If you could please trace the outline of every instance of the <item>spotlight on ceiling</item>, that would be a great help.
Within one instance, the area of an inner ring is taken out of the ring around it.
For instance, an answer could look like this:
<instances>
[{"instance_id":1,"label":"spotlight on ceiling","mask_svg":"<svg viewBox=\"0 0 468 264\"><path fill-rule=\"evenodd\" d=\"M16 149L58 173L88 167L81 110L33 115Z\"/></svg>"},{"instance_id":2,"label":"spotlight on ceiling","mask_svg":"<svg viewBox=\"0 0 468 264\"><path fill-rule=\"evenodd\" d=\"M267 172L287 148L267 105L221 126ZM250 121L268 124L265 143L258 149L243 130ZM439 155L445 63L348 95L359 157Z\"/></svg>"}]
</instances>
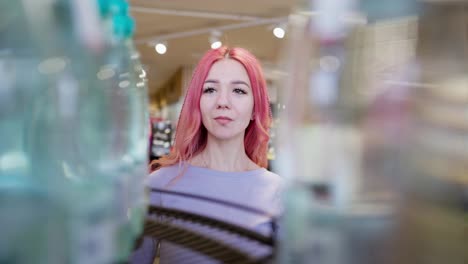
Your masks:
<instances>
[{"instance_id":1,"label":"spotlight on ceiling","mask_svg":"<svg viewBox=\"0 0 468 264\"><path fill-rule=\"evenodd\" d=\"M222 42L221 42L220 38L222 34L220 31L214 30L216 31L212 31L209 40L210 44L212 49L216 49L221 47L222 46Z\"/></svg>"},{"instance_id":2,"label":"spotlight on ceiling","mask_svg":"<svg viewBox=\"0 0 468 264\"><path fill-rule=\"evenodd\" d=\"M216 41L212 43L211 44L211 48L214 49L220 48L222 46L222 42L220 41Z\"/></svg>"},{"instance_id":3,"label":"spotlight on ceiling","mask_svg":"<svg viewBox=\"0 0 468 264\"><path fill-rule=\"evenodd\" d=\"M285 34L284 26L276 26L273 30L273 32L274 36L280 39L284 38Z\"/></svg>"},{"instance_id":4,"label":"spotlight on ceiling","mask_svg":"<svg viewBox=\"0 0 468 264\"><path fill-rule=\"evenodd\" d=\"M167 49L167 47L165 43L160 42L155 45L155 49L158 54L162 54L161 55L166 53Z\"/></svg>"}]
</instances>

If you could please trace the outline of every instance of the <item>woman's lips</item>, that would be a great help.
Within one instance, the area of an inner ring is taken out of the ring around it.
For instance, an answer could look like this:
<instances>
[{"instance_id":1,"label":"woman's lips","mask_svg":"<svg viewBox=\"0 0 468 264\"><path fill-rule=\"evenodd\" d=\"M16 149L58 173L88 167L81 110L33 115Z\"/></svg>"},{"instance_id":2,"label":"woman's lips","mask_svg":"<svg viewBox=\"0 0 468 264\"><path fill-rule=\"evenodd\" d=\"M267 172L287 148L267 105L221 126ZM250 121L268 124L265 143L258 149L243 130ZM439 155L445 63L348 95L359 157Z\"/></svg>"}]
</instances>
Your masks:
<instances>
[{"instance_id":1,"label":"woman's lips","mask_svg":"<svg viewBox=\"0 0 468 264\"><path fill-rule=\"evenodd\" d=\"M216 117L215 119L219 124L224 125L225 125L231 122L232 120L231 118L223 116L218 116L220 117Z\"/></svg>"}]
</instances>

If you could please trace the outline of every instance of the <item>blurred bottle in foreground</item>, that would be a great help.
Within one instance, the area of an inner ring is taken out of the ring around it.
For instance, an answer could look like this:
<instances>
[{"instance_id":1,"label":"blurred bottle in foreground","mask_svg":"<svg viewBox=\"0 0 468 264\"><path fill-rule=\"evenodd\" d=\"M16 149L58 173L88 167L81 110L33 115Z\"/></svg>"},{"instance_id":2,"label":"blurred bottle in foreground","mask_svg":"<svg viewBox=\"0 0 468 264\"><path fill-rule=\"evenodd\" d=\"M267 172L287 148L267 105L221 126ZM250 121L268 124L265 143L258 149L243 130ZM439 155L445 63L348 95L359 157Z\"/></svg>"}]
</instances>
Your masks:
<instances>
[{"instance_id":1,"label":"blurred bottle in foreground","mask_svg":"<svg viewBox=\"0 0 468 264\"><path fill-rule=\"evenodd\" d=\"M63 221L65 229L62 234L66 239L64 244L66 263L109 263L114 260L116 253L116 221L112 209L115 199L112 189L111 177L106 173L103 162L107 159L109 146L110 128L112 124L108 110L109 102L103 87L96 76L97 70L97 63L95 59L105 48L95 1L53 0L55 1L31 1L23 2L28 12L29 23L34 33L33 44L39 48L41 59L38 68L43 84L36 86L35 100L31 104L28 145L32 171L37 172L35 176L46 188L48 193L59 205L64 216ZM53 250L50 255L57 254Z\"/></svg>"},{"instance_id":2,"label":"blurred bottle in foreground","mask_svg":"<svg viewBox=\"0 0 468 264\"><path fill-rule=\"evenodd\" d=\"M40 171L33 171L29 151L28 141L32 132L28 130L30 126L30 116L32 109L32 103L36 98L38 87L45 86L45 82L38 70L40 59L38 47L34 45L34 36L27 17L27 12L22 1L2 1L0 3L0 135L1 139L0 148L0 224L2 232L0 239L0 263L66 263L65 252L66 238L63 234L66 228L63 220L64 214L59 204L47 190L47 182L41 182L38 175L44 173ZM57 254L51 254L52 250L57 250Z\"/></svg>"},{"instance_id":3,"label":"blurred bottle in foreground","mask_svg":"<svg viewBox=\"0 0 468 264\"><path fill-rule=\"evenodd\" d=\"M113 178L113 186L116 198L114 205L118 227L117 249L120 261L125 261L133 247L133 241L141 231L143 223L143 219L146 209L146 197L144 189L143 179L147 174L147 143L149 120L147 112L147 91L145 73L139 60L139 55L133 45L132 37L134 32L134 23L128 14L128 5L124 0L107 2L101 1L101 10L109 10L101 13L104 21L107 43L107 49L100 60L100 65L97 78L103 82L102 86L108 88L103 91L108 101L108 108L102 110L108 112L109 124L108 143L104 162L106 174Z\"/></svg>"},{"instance_id":4,"label":"blurred bottle in foreground","mask_svg":"<svg viewBox=\"0 0 468 264\"><path fill-rule=\"evenodd\" d=\"M397 142L394 138L404 136L408 113L406 88L400 89L400 98L384 100L389 105L385 107L376 101L384 92L385 86L381 81L383 72L404 67L410 61L408 53L415 36L409 36L415 20L407 17L416 11L414 1L394 1L386 5L387 11L383 17L374 7L369 14L363 11L369 10L369 3L354 1L302 1L290 18L290 31L285 64L288 75L283 86L286 108L280 135L278 154L279 174L287 177L288 185L285 196L285 210L278 263L392 263L391 245L397 220L399 202L398 176L401 166L398 156L401 152L399 143L393 146L388 142ZM407 60L396 60L388 54L391 47L394 51L393 55L399 51L407 51L402 56ZM379 125L387 121L394 123L384 127ZM396 76L397 70L392 70L388 76ZM388 18L394 22L382 26ZM382 109L387 110L380 114L375 112ZM382 34L379 30L392 29ZM381 66L382 72L378 72L375 68ZM393 133L383 133L393 129ZM398 105L402 110L395 110ZM378 122L371 122L374 117Z\"/></svg>"},{"instance_id":5,"label":"blurred bottle in foreground","mask_svg":"<svg viewBox=\"0 0 468 264\"><path fill-rule=\"evenodd\" d=\"M403 157L407 173L402 180L402 186L405 202L401 207L395 244L397 256L395 263L468 263L468 232L467 209L468 199L468 60L466 51L467 43L466 35L461 32L467 32L466 20L468 16L466 9L468 5L467 1L425 1L419 24L417 54L419 65L419 81L413 84L411 95L412 100L411 133L408 138Z\"/></svg>"},{"instance_id":6,"label":"blurred bottle in foreground","mask_svg":"<svg viewBox=\"0 0 468 264\"><path fill-rule=\"evenodd\" d=\"M1 148L0 206L7 217L1 219L2 229L8 230L0 240L0 263L112 263L123 260L129 252L133 238L141 227L142 219L135 212L143 211L142 196L142 179L146 174L147 132L146 103L146 91L135 78L137 73L129 66L119 64L113 68L126 67L126 84L121 87L112 87L112 82L108 80L116 70L103 71L101 59L107 51L100 24L96 0L55 0L45 1L26 0L22 1L2 1L1 18L6 30L2 32L2 39L8 40L2 48L1 58L2 90L5 94L6 104L2 104L0 124L2 134L7 141ZM127 56L127 61L133 61L129 50L123 50L120 56ZM121 236L123 224L134 235ZM118 208L125 207L126 222L118 213ZM118 193L115 186L121 184L123 192ZM113 95L121 95L119 101ZM135 176L131 181L127 175ZM122 115L122 120L116 117Z\"/></svg>"}]
</instances>

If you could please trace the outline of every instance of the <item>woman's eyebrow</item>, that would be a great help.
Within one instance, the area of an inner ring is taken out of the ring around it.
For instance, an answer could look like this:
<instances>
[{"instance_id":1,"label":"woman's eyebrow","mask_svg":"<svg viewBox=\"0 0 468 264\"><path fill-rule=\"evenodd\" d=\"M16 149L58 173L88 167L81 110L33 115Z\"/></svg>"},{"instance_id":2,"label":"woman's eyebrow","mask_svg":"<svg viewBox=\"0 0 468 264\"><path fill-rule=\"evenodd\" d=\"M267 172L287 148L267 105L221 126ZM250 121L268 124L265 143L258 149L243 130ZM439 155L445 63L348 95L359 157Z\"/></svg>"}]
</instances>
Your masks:
<instances>
[{"instance_id":1,"label":"woman's eyebrow","mask_svg":"<svg viewBox=\"0 0 468 264\"><path fill-rule=\"evenodd\" d=\"M238 80L230 82L233 84L242 84L248 86L246 87L250 87L250 85L249 84L245 82L240 80Z\"/></svg>"},{"instance_id":2,"label":"woman's eyebrow","mask_svg":"<svg viewBox=\"0 0 468 264\"><path fill-rule=\"evenodd\" d=\"M247 82L239 80L234 80L236 81L232 81L231 84L242 84L248 87L250 87L250 86ZM219 84L220 82L216 80L210 79L207 80L203 83L212 83Z\"/></svg>"}]
</instances>

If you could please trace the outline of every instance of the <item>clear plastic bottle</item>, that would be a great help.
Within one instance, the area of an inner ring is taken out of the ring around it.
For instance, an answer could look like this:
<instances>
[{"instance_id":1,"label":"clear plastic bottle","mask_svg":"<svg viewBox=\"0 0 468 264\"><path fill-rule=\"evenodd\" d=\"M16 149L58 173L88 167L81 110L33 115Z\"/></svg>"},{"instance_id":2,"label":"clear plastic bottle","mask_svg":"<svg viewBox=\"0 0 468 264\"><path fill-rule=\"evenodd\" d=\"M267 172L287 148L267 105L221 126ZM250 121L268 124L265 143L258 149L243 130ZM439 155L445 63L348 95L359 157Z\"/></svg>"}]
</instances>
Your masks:
<instances>
[{"instance_id":1,"label":"clear plastic bottle","mask_svg":"<svg viewBox=\"0 0 468 264\"><path fill-rule=\"evenodd\" d=\"M132 173L130 198L131 196L131 208L132 228L133 236L138 236L142 231L144 219L147 212L148 200L148 194L146 190L144 181L148 173L148 152L149 148L148 143L150 121L148 107L149 107L148 98L148 89L146 73L141 62L139 53L131 41L126 43L131 59L131 65L136 81L131 102L132 106L132 130L130 134L131 146L130 154L133 158L134 162L134 169ZM133 30L129 37L133 36Z\"/></svg>"},{"instance_id":2,"label":"clear plastic bottle","mask_svg":"<svg viewBox=\"0 0 468 264\"><path fill-rule=\"evenodd\" d=\"M118 230L115 245L117 250L116 261L126 261L133 247L134 240L141 232L147 205L147 196L144 189L144 178L147 174L148 157L147 152L148 144L147 140L148 114L147 91L146 80L142 80L143 69L133 46L132 38L134 30L134 23L128 13L128 3L123 0L112 0L108 1L99 1L101 13L101 20L104 30L106 48L99 58L99 64L97 76L108 107L99 110L107 114L110 127L107 135L108 149L101 150L106 153L101 160L101 168L109 178L116 199L113 205L113 211Z\"/></svg>"},{"instance_id":3,"label":"clear plastic bottle","mask_svg":"<svg viewBox=\"0 0 468 264\"><path fill-rule=\"evenodd\" d=\"M46 5L42 2L40 8L45 9L44 16L32 22L38 26L37 33L50 34L47 38L37 35L45 59L40 64L45 65L42 74L47 83L45 87L41 88L34 102L31 120L31 152L34 170L43 172L48 183L50 192L66 211L67 263L111 263L117 254L117 250L114 244L116 240L116 222L112 210L115 199L109 175L102 169L103 162L110 153L105 151L110 149L107 139L112 131L112 124L109 119L108 100L101 84L96 77L97 69L95 58L103 49L102 31L99 26L95 1L72 1L58 0Z\"/></svg>"},{"instance_id":4,"label":"clear plastic bottle","mask_svg":"<svg viewBox=\"0 0 468 264\"><path fill-rule=\"evenodd\" d=\"M398 195L392 185L394 179L384 178L381 167L376 171L369 170L368 151L368 129L364 124L369 114L369 98L365 95L370 85L365 82L367 61L365 46L369 44L362 33L368 28L366 17L359 8L358 1L317 0L313 1L301 1L289 19L288 44L286 48L284 63L286 76L282 86L284 93L281 99L286 106L281 119L278 146L278 171L288 182L284 198L285 208L279 244L280 250L278 263L320 263L326 264L353 263L388 263L390 249L388 245L395 220L395 199Z\"/></svg>"},{"instance_id":5,"label":"clear plastic bottle","mask_svg":"<svg viewBox=\"0 0 468 264\"><path fill-rule=\"evenodd\" d=\"M108 54L103 37L103 31L112 19L102 24L96 10L98 6L95 0L46 0L1 1L2 42L0 56L1 93L0 122L2 141L0 145L0 207L5 214L0 223L5 231L0 239L0 262L13 263L110 263L126 260L137 232L141 230L143 216L145 209L145 194L142 188L147 165L147 99L146 86L137 85L139 79L132 67L135 63L128 48L119 48L114 58L115 65L102 64L102 58L106 58ZM124 38L130 41L131 25L126 25ZM117 83L109 80L116 75Z\"/></svg>"},{"instance_id":6,"label":"clear plastic bottle","mask_svg":"<svg viewBox=\"0 0 468 264\"><path fill-rule=\"evenodd\" d=\"M419 66L419 79L411 93L412 100L411 115L411 132L407 139L409 143L405 148L404 157L407 173L402 182L402 188L405 201L401 208L401 213L398 219L396 263L466 263L468 259L467 245L468 179L468 68L466 48L466 37L460 32L466 32L467 6L466 1L441 1L437 2L425 1L422 5L423 9L418 30L418 44L416 52Z\"/></svg>"},{"instance_id":7,"label":"clear plastic bottle","mask_svg":"<svg viewBox=\"0 0 468 264\"><path fill-rule=\"evenodd\" d=\"M38 72L37 68L40 58L28 20L25 6L22 1L0 1L0 37L2 41L0 45L0 135L2 139L0 145L0 209L1 213L0 222L2 233L0 240L0 263L66 263L66 257L63 253L66 239L62 235L65 228L65 224L62 210L47 190L46 186L40 181L38 175L42 172L33 170L31 157L28 152L31 104L35 97L38 86L44 85L44 81Z\"/></svg>"},{"instance_id":8,"label":"clear plastic bottle","mask_svg":"<svg viewBox=\"0 0 468 264\"><path fill-rule=\"evenodd\" d=\"M65 240L62 251L53 250L52 254L64 254L66 260L61 263L111 263L117 253L114 244L116 233L115 219L112 213L114 198L109 177L102 169L102 159L109 154L102 151L109 148L106 139L111 131L107 108L107 99L96 77L97 70L96 55L103 51L102 33L99 26L95 1L74 1L58 0L56 1L23 1L28 10L28 21L34 33L34 43L40 51L40 60L37 67L41 82L36 83L34 98L29 104L30 110L28 118L27 137L27 147L32 171L40 185L45 187L48 193L58 205L63 216L64 231L60 234Z\"/></svg>"},{"instance_id":9,"label":"clear plastic bottle","mask_svg":"<svg viewBox=\"0 0 468 264\"><path fill-rule=\"evenodd\" d=\"M107 97L111 99L110 103L112 112L109 118L113 124L110 155L107 161L110 175L114 175L114 187L117 200L115 204L119 228L118 244L120 261L126 260L132 249L134 241L141 231L147 204L147 198L144 188L144 178L148 172L147 168L148 160L147 150L148 146L148 117L147 90L146 83L141 80L142 67L135 55L135 51L131 37L134 30L133 21L128 15L117 12L112 15L112 34L107 52L100 70L100 73L111 72L112 76L104 80L108 84ZM124 7L118 10L126 10Z\"/></svg>"}]
</instances>

